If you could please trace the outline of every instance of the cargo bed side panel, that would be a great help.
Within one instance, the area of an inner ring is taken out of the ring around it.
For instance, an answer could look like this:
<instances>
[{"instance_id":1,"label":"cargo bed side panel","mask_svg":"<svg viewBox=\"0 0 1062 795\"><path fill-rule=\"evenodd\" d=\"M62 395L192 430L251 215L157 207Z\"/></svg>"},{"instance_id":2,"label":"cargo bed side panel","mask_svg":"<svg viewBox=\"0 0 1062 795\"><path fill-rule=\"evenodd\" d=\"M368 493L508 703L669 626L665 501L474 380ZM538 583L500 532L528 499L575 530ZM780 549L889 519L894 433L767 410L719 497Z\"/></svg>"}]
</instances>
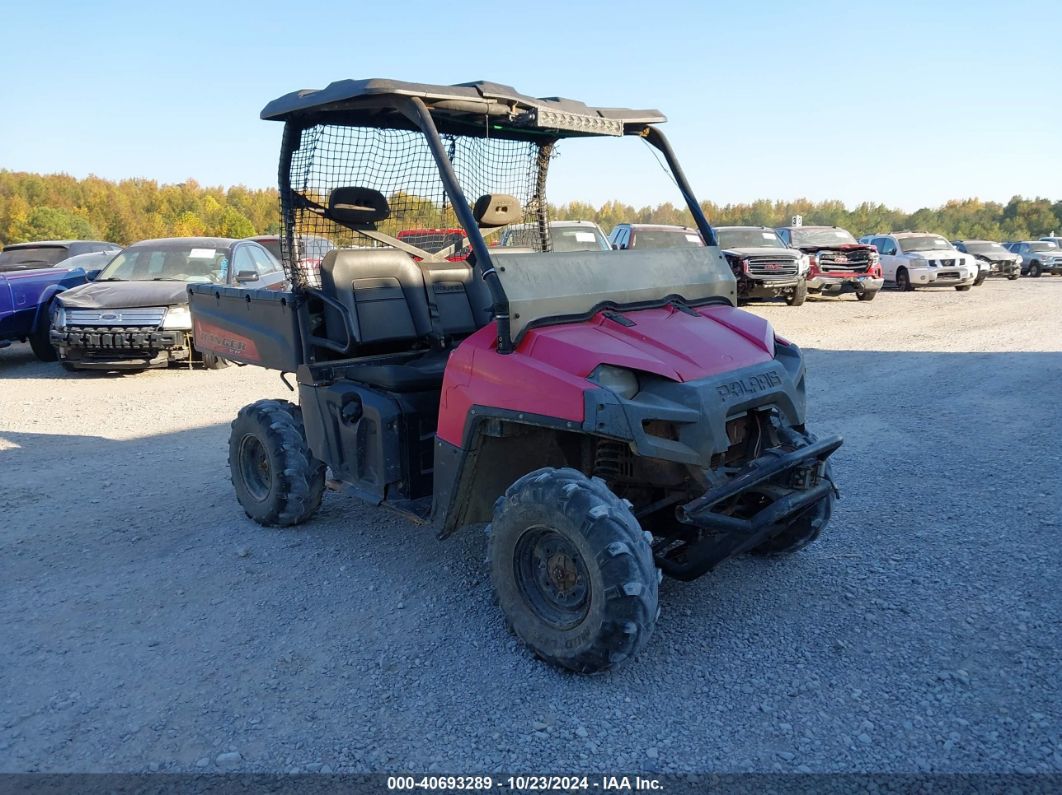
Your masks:
<instances>
[{"instance_id":1,"label":"cargo bed side panel","mask_svg":"<svg viewBox=\"0 0 1062 795\"><path fill-rule=\"evenodd\" d=\"M190 285L188 290L193 323L194 346L198 351L212 353L234 362L293 372L302 362L302 348L298 318L298 299L291 293L266 290L253 290L205 285Z\"/></svg>"}]
</instances>

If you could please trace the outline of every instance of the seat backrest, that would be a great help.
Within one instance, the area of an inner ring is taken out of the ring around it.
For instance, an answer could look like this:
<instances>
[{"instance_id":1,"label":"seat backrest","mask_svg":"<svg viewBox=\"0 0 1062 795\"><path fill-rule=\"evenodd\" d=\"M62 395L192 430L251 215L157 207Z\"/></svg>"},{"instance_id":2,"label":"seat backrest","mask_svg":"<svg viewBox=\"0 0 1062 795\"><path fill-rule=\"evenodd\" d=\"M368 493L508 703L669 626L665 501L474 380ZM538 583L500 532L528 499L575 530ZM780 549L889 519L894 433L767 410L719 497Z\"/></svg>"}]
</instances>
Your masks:
<instances>
[{"instance_id":1,"label":"seat backrest","mask_svg":"<svg viewBox=\"0 0 1062 795\"><path fill-rule=\"evenodd\" d=\"M432 327L421 269L407 253L388 248L340 249L328 252L321 262L322 291L342 304L350 315L350 334L356 345L406 342L411 343L431 337ZM326 305L325 326L328 337L341 342L346 337L334 325L343 321L339 313Z\"/></svg>"},{"instance_id":2,"label":"seat backrest","mask_svg":"<svg viewBox=\"0 0 1062 795\"><path fill-rule=\"evenodd\" d=\"M443 262L426 262L421 264L430 293L438 310L438 323L445 335L459 337L468 335L490 322L493 303L487 286L481 279L477 278L471 265L462 261L447 261Z\"/></svg>"}]
</instances>

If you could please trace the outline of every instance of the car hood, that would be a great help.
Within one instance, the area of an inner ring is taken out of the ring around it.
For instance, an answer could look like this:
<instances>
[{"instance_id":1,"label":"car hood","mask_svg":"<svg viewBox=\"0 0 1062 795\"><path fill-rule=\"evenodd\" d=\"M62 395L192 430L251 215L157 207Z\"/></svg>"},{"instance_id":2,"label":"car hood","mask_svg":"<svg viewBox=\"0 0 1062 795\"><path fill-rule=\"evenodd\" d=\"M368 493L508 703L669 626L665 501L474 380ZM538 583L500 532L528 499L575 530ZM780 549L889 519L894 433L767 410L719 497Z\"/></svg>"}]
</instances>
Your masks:
<instances>
[{"instance_id":1,"label":"car hood","mask_svg":"<svg viewBox=\"0 0 1062 795\"><path fill-rule=\"evenodd\" d=\"M102 309L176 305L188 302L185 282L165 281L147 281L97 282L89 283L64 292L57 299L67 308Z\"/></svg>"},{"instance_id":2,"label":"car hood","mask_svg":"<svg viewBox=\"0 0 1062 795\"><path fill-rule=\"evenodd\" d=\"M1008 261L1017 261L1020 255L1010 252L976 253L969 252L969 255L979 259L995 262Z\"/></svg>"},{"instance_id":3,"label":"car hood","mask_svg":"<svg viewBox=\"0 0 1062 795\"><path fill-rule=\"evenodd\" d=\"M794 249L784 248L762 247L755 247L753 248L732 248L724 249L724 253L727 253L742 257L748 257L752 256L763 257L772 257L794 259L800 258L800 252Z\"/></svg>"},{"instance_id":4,"label":"car hood","mask_svg":"<svg viewBox=\"0 0 1062 795\"><path fill-rule=\"evenodd\" d=\"M874 246L868 244L856 243L850 243L848 244L826 245L816 245L798 246L797 248L804 253L812 254L824 251L840 251L844 252L860 250L874 250Z\"/></svg>"}]
</instances>

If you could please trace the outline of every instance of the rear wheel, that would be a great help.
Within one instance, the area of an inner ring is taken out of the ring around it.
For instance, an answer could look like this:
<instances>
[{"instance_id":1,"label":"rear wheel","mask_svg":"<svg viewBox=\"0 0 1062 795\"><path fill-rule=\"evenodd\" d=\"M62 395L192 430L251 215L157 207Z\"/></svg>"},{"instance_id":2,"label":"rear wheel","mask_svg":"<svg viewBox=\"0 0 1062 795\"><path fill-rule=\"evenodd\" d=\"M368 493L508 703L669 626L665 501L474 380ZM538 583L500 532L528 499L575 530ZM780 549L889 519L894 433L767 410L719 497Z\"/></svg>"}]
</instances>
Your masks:
<instances>
[{"instance_id":1,"label":"rear wheel","mask_svg":"<svg viewBox=\"0 0 1062 795\"><path fill-rule=\"evenodd\" d=\"M310 518L320 505L325 487L325 464L313 458L307 446L300 408L286 401L263 400L242 408L232 424L229 445L229 462L231 478L238 500L250 518L264 526L288 526L300 524Z\"/></svg>"},{"instance_id":2,"label":"rear wheel","mask_svg":"<svg viewBox=\"0 0 1062 795\"><path fill-rule=\"evenodd\" d=\"M1039 278L1042 274L1042 268L1039 262L1034 262L1030 264L1027 273L1028 277Z\"/></svg>"},{"instance_id":3,"label":"rear wheel","mask_svg":"<svg viewBox=\"0 0 1062 795\"><path fill-rule=\"evenodd\" d=\"M526 475L513 484L495 506L488 547L488 563L498 602L515 634L542 659L580 673L602 672L638 654L651 636L658 614L658 586L660 579L646 533L642 531L627 505L612 493L600 479L590 479L575 469L544 468Z\"/></svg>"},{"instance_id":4,"label":"rear wheel","mask_svg":"<svg viewBox=\"0 0 1062 795\"><path fill-rule=\"evenodd\" d=\"M808 292L806 282L801 281L797 286L787 293L785 300L789 306L799 306L803 304L807 298Z\"/></svg>"},{"instance_id":5,"label":"rear wheel","mask_svg":"<svg viewBox=\"0 0 1062 795\"><path fill-rule=\"evenodd\" d=\"M229 366L229 361L212 353L202 353L201 356L204 367L209 370L216 370L223 369Z\"/></svg>"},{"instance_id":6,"label":"rear wheel","mask_svg":"<svg viewBox=\"0 0 1062 795\"><path fill-rule=\"evenodd\" d=\"M896 286L899 291L912 291L913 289L909 274L906 268L901 268L897 270L896 279Z\"/></svg>"},{"instance_id":7,"label":"rear wheel","mask_svg":"<svg viewBox=\"0 0 1062 795\"><path fill-rule=\"evenodd\" d=\"M872 301L876 297L878 290L864 290L856 294L858 301Z\"/></svg>"},{"instance_id":8,"label":"rear wheel","mask_svg":"<svg viewBox=\"0 0 1062 795\"><path fill-rule=\"evenodd\" d=\"M49 338L50 328L49 320L51 313L52 304L50 302L40 314L37 327L29 337L29 343L32 351L38 360L46 362L52 362L58 359L58 354L52 345Z\"/></svg>"}]
</instances>

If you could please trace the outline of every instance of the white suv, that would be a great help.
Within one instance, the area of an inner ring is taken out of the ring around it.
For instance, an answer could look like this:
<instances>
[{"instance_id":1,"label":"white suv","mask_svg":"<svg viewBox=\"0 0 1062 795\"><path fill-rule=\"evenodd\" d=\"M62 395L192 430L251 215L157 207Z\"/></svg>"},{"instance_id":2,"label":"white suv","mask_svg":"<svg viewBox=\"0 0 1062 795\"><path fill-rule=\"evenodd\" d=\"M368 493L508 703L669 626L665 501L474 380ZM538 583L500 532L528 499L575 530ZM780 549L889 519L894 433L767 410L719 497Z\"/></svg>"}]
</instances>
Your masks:
<instances>
[{"instance_id":1,"label":"white suv","mask_svg":"<svg viewBox=\"0 0 1062 795\"><path fill-rule=\"evenodd\" d=\"M953 287L960 292L969 290L978 276L978 266L974 257L960 252L944 237L929 233L909 232L871 235L860 238L860 242L872 244L877 248L885 281L893 283L900 291L908 291L920 286Z\"/></svg>"}]
</instances>

